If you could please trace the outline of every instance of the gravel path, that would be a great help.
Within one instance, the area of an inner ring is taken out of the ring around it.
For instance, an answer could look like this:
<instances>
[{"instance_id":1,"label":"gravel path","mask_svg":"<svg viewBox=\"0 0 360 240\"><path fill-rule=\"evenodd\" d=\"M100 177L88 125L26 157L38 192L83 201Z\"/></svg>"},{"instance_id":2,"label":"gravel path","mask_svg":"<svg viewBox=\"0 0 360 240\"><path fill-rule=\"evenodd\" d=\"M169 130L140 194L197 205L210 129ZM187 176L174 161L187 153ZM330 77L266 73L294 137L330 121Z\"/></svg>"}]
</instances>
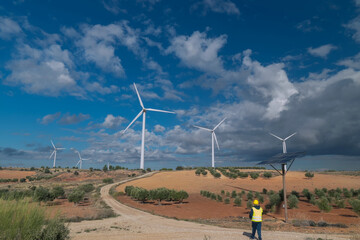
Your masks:
<instances>
[{"instance_id":1,"label":"gravel path","mask_svg":"<svg viewBox=\"0 0 360 240\"><path fill-rule=\"evenodd\" d=\"M119 216L115 218L110 218L102 220L86 221L70 224L71 235L71 239L78 240L111 240L115 239L128 240L168 240L172 239L185 240L233 240L249 239L250 231L241 229L230 229L190 222L171 219L153 215L121 204L109 195L109 191L111 187L117 184L127 182L125 181L120 182L104 186L101 190L101 195L103 199ZM274 240L281 239L292 240L299 239L304 240L308 238L313 239L319 238L337 240L350 239L350 236L340 235L309 234L290 232L279 232L263 231L263 239L270 239ZM146 177L154 173L150 173L139 177Z\"/></svg>"}]
</instances>

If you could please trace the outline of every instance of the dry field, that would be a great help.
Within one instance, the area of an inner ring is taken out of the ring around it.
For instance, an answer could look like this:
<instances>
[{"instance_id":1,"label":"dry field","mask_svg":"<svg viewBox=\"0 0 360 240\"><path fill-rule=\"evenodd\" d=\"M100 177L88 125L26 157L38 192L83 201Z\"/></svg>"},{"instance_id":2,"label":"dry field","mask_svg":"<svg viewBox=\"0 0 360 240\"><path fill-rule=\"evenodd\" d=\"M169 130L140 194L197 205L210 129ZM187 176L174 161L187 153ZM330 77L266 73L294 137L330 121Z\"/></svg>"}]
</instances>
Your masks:
<instances>
[{"instance_id":1,"label":"dry field","mask_svg":"<svg viewBox=\"0 0 360 240\"><path fill-rule=\"evenodd\" d=\"M160 206L151 202L143 204L132 200L126 196L119 196L118 200L127 205L153 213L164 216L180 219L188 219L230 227L236 227L241 220L237 217L242 217L247 218L249 211L246 207L246 202L244 196L241 207L237 207L232 204L226 204L208 199L200 195L200 190L205 190L220 194L221 190L230 191L256 191L261 192L263 188L277 191L282 189L282 177L278 176L268 179L260 178L253 180L250 178L233 180L223 176L219 179L215 179L212 175L200 176L196 176L194 170L188 171L160 172L149 178L140 179L118 186L116 190L120 192L124 190L125 186L132 185L150 189L161 187L178 190L184 190L189 193L189 197L184 204L178 204L166 203ZM310 204L304 199L300 198L299 209L288 209L289 220L297 219L302 220L325 221L329 223L343 223L349 226L349 228L332 228L308 227L299 229L295 227L283 224L283 208L274 213L268 213L264 217L269 228L276 230L332 232L343 233L355 232L359 233L360 219L348 206L343 209L334 208L330 213L321 213L318 208ZM352 189L360 189L360 176L320 174L316 173L314 179L306 179L303 172L288 172L286 180L288 194L293 190L300 192L307 187L311 192L316 188L321 188L334 189L338 187Z\"/></svg>"},{"instance_id":2,"label":"dry field","mask_svg":"<svg viewBox=\"0 0 360 240\"><path fill-rule=\"evenodd\" d=\"M0 179L9 179L18 178L18 179L27 177L28 176L32 176L36 174L36 172L34 171L28 171L10 170L0 170Z\"/></svg>"}]
</instances>

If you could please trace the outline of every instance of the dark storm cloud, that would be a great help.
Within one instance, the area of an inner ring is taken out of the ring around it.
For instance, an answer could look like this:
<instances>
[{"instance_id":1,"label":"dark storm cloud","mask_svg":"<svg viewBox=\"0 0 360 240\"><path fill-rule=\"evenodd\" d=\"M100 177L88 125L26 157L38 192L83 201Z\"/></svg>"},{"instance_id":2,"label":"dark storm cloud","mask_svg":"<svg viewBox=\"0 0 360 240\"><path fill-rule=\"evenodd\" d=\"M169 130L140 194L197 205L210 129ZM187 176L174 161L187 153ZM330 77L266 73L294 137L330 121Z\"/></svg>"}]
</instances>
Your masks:
<instances>
[{"instance_id":1,"label":"dark storm cloud","mask_svg":"<svg viewBox=\"0 0 360 240\"><path fill-rule=\"evenodd\" d=\"M6 147L4 148L0 148L0 153L8 157L16 156L20 156L25 155L25 152L21 150L13 149L15 148Z\"/></svg>"}]
</instances>

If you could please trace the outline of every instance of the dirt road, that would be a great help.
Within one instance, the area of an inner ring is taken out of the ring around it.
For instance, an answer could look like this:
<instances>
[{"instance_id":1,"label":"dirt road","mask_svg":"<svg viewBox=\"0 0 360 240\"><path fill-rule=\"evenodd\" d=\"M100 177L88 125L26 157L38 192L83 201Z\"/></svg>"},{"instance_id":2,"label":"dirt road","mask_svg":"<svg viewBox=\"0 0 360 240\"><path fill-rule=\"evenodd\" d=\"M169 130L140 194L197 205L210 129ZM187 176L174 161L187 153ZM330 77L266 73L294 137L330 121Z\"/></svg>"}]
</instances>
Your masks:
<instances>
[{"instance_id":1,"label":"dirt road","mask_svg":"<svg viewBox=\"0 0 360 240\"><path fill-rule=\"evenodd\" d=\"M249 239L250 231L241 229L230 229L206 225L190 222L175 220L153 215L139 210L128 207L118 202L109 195L109 191L111 187L119 183L107 185L101 189L101 195L103 199L119 216L115 218L111 218L102 220L89 221L85 221L77 223L71 223L70 227L72 239L77 240L111 240L115 239L128 240L168 240L172 239L183 240L233 240ZM291 240L300 239L304 240L308 238L313 239L319 238L336 240L339 239L350 239L350 236L338 235L308 234L288 232L277 232L263 231L263 239L270 239L274 240L283 239ZM147 174L140 177L147 177ZM123 180L121 183L127 182Z\"/></svg>"}]
</instances>

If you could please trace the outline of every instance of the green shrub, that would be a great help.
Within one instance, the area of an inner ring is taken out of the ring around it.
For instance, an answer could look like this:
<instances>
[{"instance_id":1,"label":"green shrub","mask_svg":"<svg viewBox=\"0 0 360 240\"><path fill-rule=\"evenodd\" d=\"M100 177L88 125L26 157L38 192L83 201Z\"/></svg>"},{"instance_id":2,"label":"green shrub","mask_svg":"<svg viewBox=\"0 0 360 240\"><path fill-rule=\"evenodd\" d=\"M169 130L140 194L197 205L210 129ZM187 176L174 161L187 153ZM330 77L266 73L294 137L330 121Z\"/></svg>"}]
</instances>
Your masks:
<instances>
[{"instance_id":1,"label":"green shrub","mask_svg":"<svg viewBox=\"0 0 360 240\"><path fill-rule=\"evenodd\" d=\"M343 194L345 198L351 198L352 197L352 193L346 188L343 189Z\"/></svg>"},{"instance_id":2,"label":"green shrub","mask_svg":"<svg viewBox=\"0 0 360 240\"><path fill-rule=\"evenodd\" d=\"M190 196L189 195L186 191L182 190L178 191L176 193L176 201L179 201L180 203L184 202L182 201L186 199Z\"/></svg>"},{"instance_id":3,"label":"green shrub","mask_svg":"<svg viewBox=\"0 0 360 240\"><path fill-rule=\"evenodd\" d=\"M26 178L21 178L20 181L22 183L26 182Z\"/></svg>"},{"instance_id":4,"label":"green shrub","mask_svg":"<svg viewBox=\"0 0 360 240\"><path fill-rule=\"evenodd\" d=\"M57 219L46 221L45 216L45 210L36 204L31 204L23 200L12 202L0 200L0 239L9 240L14 239L18 240L22 239L27 240L64 240L69 238L69 228L62 222Z\"/></svg>"},{"instance_id":5,"label":"green shrub","mask_svg":"<svg viewBox=\"0 0 360 240\"><path fill-rule=\"evenodd\" d=\"M77 172L76 170L74 173L75 176L78 176L79 174L78 170Z\"/></svg>"},{"instance_id":6,"label":"green shrub","mask_svg":"<svg viewBox=\"0 0 360 240\"><path fill-rule=\"evenodd\" d=\"M260 203L264 203L264 197L261 195L257 198Z\"/></svg>"},{"instance_id":7,"label":"green shrub","mask_svg":"<svg viewBox=\"0 0 360 240\"><path fill-rule=\"evenodd\" d=\"M225 204L229 204L230 203L230 199L228 198L227 197L224 201Z\"/></svg>"},{"instance_id":8,"label":"green shrub","mask_svg":"<svg viewBox=\"0 0 360 240\"><path fill-rule=\"evenodd\" d=\"M223 194L224 196L225 192L224 190L223 190L221 190L221 194Z\"/></svg>"},{"instance_id":9,"label":"green shrub","mask_svg":"<svg viewBox=\"0 0 360 240\"><path fill-rule=\"evenodd\" d=\"M292 193L291 194L296 196L298 199L300 196L299 192L298 192L294 190L290 192Z\"/></svg>"},{"instance_id":10,"label":"green shrub","mask_svg":"<svg viewBox=\"0 0 360 240\"><path fill-rule=\"evenodd\" d=\"M149 195L152 200L158 200L158 204L161 205L161 201L167 199L168 199L169 194L169 190L165 188L156 188L158 189L150 190Z\"/></svg>"},{"instance_id":11,"label":"green shrub","mask_svg":"<svg viewBox=\"0 0 360 240\"><path fill-rule=\"evenodd\" d=\"M353 211L357 214L360 215L360 200L358 199L353 199L348 201L351 206Z\"/></svg>"},{"instance_id":12,"label":"green shrub","mask_svg":"<svg viewBox=\"0 0 360 240\"><path fill-rule=\"evenodd\" d=\"M250 172L250 177L254 180L258 178L259 177L259 173L252 172L251 174Z\"/></svg>"},{"instance_id":13,"label":"green shrub","mask_svg":"<svg viewBox=\"0 0 360 240\"><path fill-rule=\"evenodd\" d=\"M80 185L78 188L78 190L83 191L86 193L88 193L96 189L95 188L93 185L94 184L83 184L85 185Z\"/></svg>"},{"instance_id":14,"label":"green shrub","mask_svg":"<svg viewBox=\"0 0 360 240\"><path fill-rule=\"evenodd\" d=\"M269 200L270 198L270 205L272 206L276 206L280 205L281 201L281 198L279 194L277 193L273 193L275 194L270 195Z\"/></svg>"},{"instance_id":15,"label":"green shrub","mask_svg":"<svg viewBox=\"0 0 360 240\"><path fill-rule=\"evenodd\" d=\"M316 203L316 204L321 211L326 212L330 212L332 208L327 198L323 196L323 197L320 198Z\"/></svg>"},{"instance_id":16,"label":"green shrub","mask_svg":"<svg viewBox=\"0 0 360 240\"><path fill-rule=\"evenodd\" d=\"M248 177L248 173L243 172L239 172L238 175L240 178L247 178Z\"/></svg>"},{"instance_id":17,"label":"green shrub","mask_svg":"<svg viewBox=\"0 0 360 240\"><path fill-rule=\"evenodd\" d=\"M184 167L182 166L177 166L176 169L177 171L182 170L184 170Z\"/></svg>"},{"instance_id":18,"label":"green shrub","mask_svg":"<svg viewBox=\"0 0 360 240\"><path fill-rule=\"evenodd\" d=\"M315 188L315 194L318 198L325 197L326 193L325 195L325 192L319 189Z\"/></svg>"},{"instance_id":19,"label":"green shrub","mask_svg":"<svg viewBox=\"0 0 360 240\"><path fill-rule=\"evenodd\" d=\"M298 208L298 205L299 201L296 195L290 195L288 200L288 204L290 209L297 208Z\"/></svg>"},{"instance_id":20,"label":"green shrub","mask_svg":"<svg viewBox=\"0 0 360 240\"><path fill-rule=\"evenodd\" d=\"M251 209L253 205L252 200L248 200L247 203L247 209Z\"/></svg>"},{"instance_id":21,"label":"green shrub","mask_svg":"<svg viewBox=\"0 0 360 240\"><path fill-rule=\"evenodd\" d=\"M129 185L131 186L127 186L126 185L125 190L126 195L130 196L131 192L134 187L135 186Z\"/></svg>"},{"instance_id":22,"label":"green shrub","mask_svg":"<svg viewBox=\"0 0 360 240\"><path fill-rule=\"evenodd\" d=\"M41 186L37 188L36 188L34 192L34 197L33 197L35 201L44 202L49 201L53 201L55 197L54 196L49 190L50 189L45 188Z\"/></svg>"},{"instance_id":23,"label":"green shrub","mask_svg":"<svg viewBox=\"0 0 360 240\"><path fill-rule=\"evenodd\" d=\"M222 202L223 200L221 195L217 195L217 200L218 202Z\"/></svg>"},{"instance_id":24,"label":"green shrub","mask_svg":"<svg viewBox=\"0 0 360 240\"><path fill-rule=\"evenodd\" d=\"M271 178L272 177L272 173L270 172L264 172L263 175L263 177L267 178Z\"/></svg>"},{"instance_id":25,"label":"green shrub","mask_svg":"<svg viewBox=\"0 0 360 240\"><path fill-rule=\"evenodd\" d=\"M227 191L226 193L226 197L230 197L230 192Z\"/></svg>"},{"instance_id":26,"label":"green shrub","mask_svg":"<svg viewBox=\"0 0 360 240\"><path fill-rule=\"evenodd\" d=\"M235 190L233 192L232 190L231 197L232 198L236 198L237 196L237 194Z\"/></svg>"},{"instance_id":27,"label":"green shrub","mask_svg":"<svg viewBox=\"0 0 360 240\"><path fill-rule=\"evenodd\" d=\"M50 168L46 168L44 171L44 173L48 173L46 174L51 173L49 169Z\"/></svg>"},{"instance_id":28,"label":"green shrub","mask_svg":"<svg viewBox=\"0 0 360 240\"><path fill-rule=\"evenodd\" d=\"M263 188L262 192L263 194L267 194L267 192L268 192L266 188Z\"/></svg>"},{"instance_id":29,"label":"green shrub","mask_svg":"<svg viewBox=\"0 0 360 240\"><path fill-rule=\"evenodd\" d=\"M345 208L345 200L335 200L335 205L339 208Z\"/></svg>"},{"instance_id":30,"label":"green shrub","mask_svg":"<svg viewBox=\"0 0 360 240\"><path fill-rule=\"evenodd\" d=\"M200 175L201 174L201 170L199 169L198 168L195 172L196 175Z\"/></svg>"},{"instance_id":31,"label":"green shrub","mask_svg":"<svg viewBox=\"0 0 360 240\"><path fill-rule=\"evenodd\" d=\"M145 202L149 197L149 191L145 189L141 188L139 188L139 189L136 193L135 198L139 201Z\"/></svg>"},{"instance_id":32,"label":"green shrub","mask_svg":"<svg viewBox=\"0 0 360 240\"><path fill-rule=\"evenodd\" d=\"M105 178L104 180L103 178L103 183L109 184L114 182L112 178Z\"/></svg>"},{"instance_id":33,"label":"green shrub","mask_svg":"<svg viewBox=\"0 0 360 240\"><path fill-rule=\"evenodd\" d=\"M216 200L217 197L215 193L211 193L211 198L212 200Z\"/></svg>"},{"instance_id":34,"label":"green shrub","mask_svg":"<svg viewBox=\"0 0 360 240\"><path fill-rule=\"evenodd\" d=\"M60 186L55 186L54 188L53 186L52 193L55 199L56 198L62 197L66 194L65 193L64 189Z\"/></svg>"},{"instance_id":35,"label":"green shrub","mask_svg":"<svg viewBox=\"0 0 360 240\"><path fill-rule=\"evenodd\" d=\"M207 171L205 169L203 172L202 170L202 175L206 176L207 175Z\"/></svg>"},{"instance_id":36,"label":"green shrub","mask_svg":"<svg viewBox=\"0 0 360 240\"><path fill-rule=\"evenodd\" d=\"M314 177L314 173L308 172L305 173L305 178L306 176L309 180L310 179Z\"/></svg>"},{"instance_id":37,"label":"green shrub","mask_svg":"<svg viewBox=\"0 0 360 240\"><path fill-rule=\"evenodd\" d=\"M247 193L247 199L249 200L253 200L253 193L251 191Z\"/></svg>"},{"instance_id":38,"label":"green shrub","mask_svg":"<svg viewBox=\"0 0 360 240\"><path fill-rule=\"evenodd\" d=\"M241 198L237 197L236 197L234 201L234 204L237 206L241 206L241 201L242 203Z\"/></svg>"},{"instance_id":39,"label":"green shrub","mask_svg":"<svg viewBox=\"0 0 360 240\"><path fill-rule=\"evenodd\" d=\"M83 200L85 193L86 192L77 189L75 190L68 195L68 201L70 202L74 202L74 204L78 204L79 202Z\"/></svg>"}]
</instances>

